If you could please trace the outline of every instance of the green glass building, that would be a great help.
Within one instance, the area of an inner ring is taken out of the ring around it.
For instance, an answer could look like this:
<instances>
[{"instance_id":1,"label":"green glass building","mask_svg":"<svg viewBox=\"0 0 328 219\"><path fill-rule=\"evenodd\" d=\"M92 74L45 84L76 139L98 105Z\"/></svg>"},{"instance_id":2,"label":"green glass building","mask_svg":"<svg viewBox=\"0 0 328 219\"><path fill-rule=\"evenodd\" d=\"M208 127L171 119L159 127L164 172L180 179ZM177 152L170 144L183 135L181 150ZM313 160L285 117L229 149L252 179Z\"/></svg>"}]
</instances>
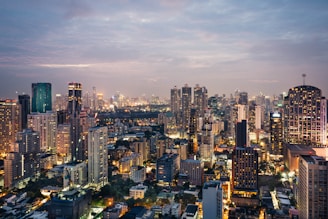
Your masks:
<instances>
[{"instance_id":1,"label":"green glass building","mask_svg":"<svg viewBox=\"0 0 328 219\"><path fill-rule=\"evenodd\" d=\"M51 83L32 83L32 112L35 112L44 113L47 111L51 111L52 109L52 96Z\"/></svg>"}]
</instances>

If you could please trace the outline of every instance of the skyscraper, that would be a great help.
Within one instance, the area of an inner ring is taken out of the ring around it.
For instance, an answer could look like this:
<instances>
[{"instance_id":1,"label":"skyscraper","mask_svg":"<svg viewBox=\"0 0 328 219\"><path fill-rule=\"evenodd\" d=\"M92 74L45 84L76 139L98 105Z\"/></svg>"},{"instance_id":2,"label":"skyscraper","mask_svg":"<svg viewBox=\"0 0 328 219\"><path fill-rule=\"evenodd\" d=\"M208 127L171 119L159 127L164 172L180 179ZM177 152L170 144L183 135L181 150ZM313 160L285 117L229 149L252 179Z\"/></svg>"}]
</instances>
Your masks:
<instances>
[{"instance_id":1,"label":"skyscraper","mask_svg":"<svg viewBox=\"0 0 328 219\"><path fill-rule=\"evenodd\" d=\"M80 115L82 107L82 85L79 83L69 83L68 88L68 105L67 109L68 113L70 126L71 148L72 161L84 161L86 157L85 156L85 151L84 153L81 137L82 128L80 122Z\"/></svg>"},{"instance_id":2,"label":"skyscraper","mask_svg":"<svg viewBox=\"0 0 328 219\"><path fill-rule=\"evenodd\" d=\"M107 145L108 131L107 127L95 127L89 129L88 140L88 183L97 188L100 188L107 184L108 184L108 156Z\"/></svg>"},{"instance_id":3,"label":"skyscraper","mask_svg":"<svg viewBox=\"0 0 328 219\"><path fill-rule=\"evenodd\" d=\"M188 130L189 126L190 117L191 107L191 97L192 99L191 86L190 88L187 84L183 87L182 88L182 99L181 97L182 103L182 129L186 131Z\"/></svg>"},{"instance_id":4,"label":"skyscraper","mask_svg":"<svg viewBox=\"0 0 328 219\"><path fill-rule=\"evenodd\" d=\"M285 97L284 104L284 138L287 143L296 144L319 145L326 145L327 141L327 119L326 115L327 107L327 103L326 98L322 97L321 90L315 87L306 85L302 85L289 89L288 95Z\"/></svg>"},{"instance_id":5,"label":"skyscraper","mask_svg":"<svg viewBox=\"0 0 328 219\"><path fill-rule=\"evenodd\" d=\"M181 90L179 89L175 86L172 90L171 88L170 97L170 99L171 103L170 101L171 112L176 115L178 115L180 111L181 101Z\"/></svg>"},{"instance_id":6,"label":"skyscraper","mask_svg":"<svg viewBox=\"0 0 328 219\"><path fill-rule=\"evenodd\" d=\"M51 111L52 109L52 92L51 83L32 83L32 112L35 112L44 113L47 111Z\"/></svg>"},{"instance_id":7,"label":"skyscraper","mask_svg":"<svg viewBox=\"0 0 328 219\"><path fill-rule=\"evenodd\" d=\"M316 218L328 218L328 189L327 185L328 177L328 162L322 157L306 155L301 155L299 162L299 172L298 195L297 202L299 206L299 218L305 219Z\"/></svg>"},{"instance_id":8,"label":"skyscraper","mask_svg":"<svg viewBox=\"0 0 328 219\"><path fill-rule=\"evenodd\" d=\"M27 124L27 115L30 114L30 96L26 94L23 94L18 96L19 103L21 106L21 121L22 129L26 129L28 127Z\"/></svg>"},{"instance_id":9,"label":"skyscraper","mask_svg":"<svg viewBox=\"0 0 328 219\"><path fill-rule=\"evenodd\" d=\"M0 100L0 153L6 153L12 151L12 146L14 145L15 141L16 133L21 130L21 106L18 104L16 100L8 99L6 100Z\"/></svg>"},{"instance_id":10,"label":"skyscraper","mask_svg":"<svg viewBox=\"0 0 328 219\"><path fill-rule=\"evenodd\" d=\"M220 181L209 181L205 183L204 182L203 191L202 189L203 197L202 201L203 211L203 218L206 219L206 218L210 219L219 219L223 218L223 193L222 186Z\"/></svg>"},{"instance_id":11,"label":"skyscraper","mask_svg":"<svg viewBox=\"0 0 328 219\"><path fill-rule=\"evenodd\" d=\"M236 203L241 206L256 206L258 203L258 155L257 151L250 147L238 148L238 147L234 149L232 157L232 201Z\"/></svg>"},{"instance_id":12,"label":"skyscraper","mask_svg":"<svg viewBox=\"0 0 328 219\"><path fill-rule=\"evenodd\" d=\"M283 131L282 114L279 112L273 112L275 113L270 113L270 145L271 145L270 149L270 153L274 155L283 155Z\"/></svg>"},{"instance_id":13,"label":"skyscraper","mask_svg":"<svg viewBox=\"0 0 328 219\"><path fill-rule=\"evenodd\" d=\"M236 146L239 147L246 147L248 142L247 139L247 121L245 120L240 121L242 122L237 122L236 129Z\"/></svg>"},{"instance_id":14,"label":"skyscraper","mask_svg":"<svg viewBox=\"0 0 328 219\"><path fill-rule=\"evenodd\" d=\"M205 111L207 107L208 96L206 87L200 87L197 83L196 86L194 88L194 101L193 103L198 115L202 117L204 117Z\"/></svg>"}]
</instances>

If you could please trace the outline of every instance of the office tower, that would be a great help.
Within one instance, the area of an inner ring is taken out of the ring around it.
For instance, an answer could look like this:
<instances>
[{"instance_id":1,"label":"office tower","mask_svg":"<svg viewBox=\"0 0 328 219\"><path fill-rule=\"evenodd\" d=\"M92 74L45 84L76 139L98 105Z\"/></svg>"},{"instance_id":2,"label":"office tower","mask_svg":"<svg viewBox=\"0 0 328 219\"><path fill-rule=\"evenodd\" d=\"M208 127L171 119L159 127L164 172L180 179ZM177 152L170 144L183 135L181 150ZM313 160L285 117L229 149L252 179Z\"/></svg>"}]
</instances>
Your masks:
<instances>
[{"instance_id":1,"label":"office tower","mask_svg":"<svg viewBox=\"0 0 328 219\"><path fill-rule=\"evenodd\" d=\"M191 105L191 97L192 99L191 87L188 87L187 83L183 88L182 86L182 96L181 100L182 116L182 129L186 131L188 130L189 126L190 117Z\"/></svg>"},{"instance_id":2,"label":"office tower","mask_svg":"<svg viewBox=\"0 0 328 219\"><path fill-rule=\"evenodd\" d=\"M283 129L282 114L279 112L273 112L275 113L270 113L270 145L271 145L270 149L270 153L274 155L283 155Z\"/></svg>"},{"instance_id":3,"label":"office tower","mask_svg":"<svg viewBox=\"0 0 328 219\"><path fill-rule=\"evenodd\" d=\"M202 185L204 181L204 164L202 161L198 160L187 159L185 160L181 160L180 169L179 173L187 175L188 180L190 183L190 185L202 186Z\"/></svg>"},{"instance_id":4,"label":"office tower","mask_svg":"<svg viewBox=\"0 0 328 219\"><path fill-rule=\"evenodd\" d=\"M33 129L34 131L38 131L40 134L40 143L41 151L44 152L49 152L53 154L57 154L56 150L57 146L56 147L57 127L57 114L54 112L48 111L45 113L33 113L28 115L28 127Z\"/></svg>"},{"instance_id":5,"label":"office tower","mask_svg":"<svg viewBox=\"0 0 328 219\"><path fill-rule=\"evenodd\" d=\"M98 127L90 128L88 136L88 183L96 188L100 188L107 184L108 184L108 153L107 148L108 130L107 126L105 127Z\"/></svg>"},{"instance_id":6,"label":"office tower","mask_svg":"<svg viewBox=\"0 0 328 219\"><path fill-rule=\"evenodd\" d=\"M204 183L202 192L203 196L202 202L203 212L203 218L206 218L219 219L223 218L223 193L222 186L220 181L209 181L205 183Z\"/></svg>"},{"instance_id":7,"label":"office tower","mask_svg":"<svg viewBox=\"0 0 328 219\"><path fill-rule=\"evenodd\" d=\"M57 127L57 142L56 140L57 150L58 160L56 160L60 163L67 163L71 161L71 152L70 145L71 147L70 140L70 125L68 124L59 124Z\"/></svg>"},{"instance_id":8,"label":"office tower","mask_svg":"<svg viewBox=\"0 0 328 219\"><path fill-rule=\"evenodd\" d=\"M156 177L157 181L166 182L166 183L170 183L173 181L174 177L178 172L180 168L179 157L179 155L177 154L168 154L164 153L163 156L156 160Z\"/></svg>"},{"instance_id":9,"label":"office tower","mask_svg":"<svg viewBox=\"0 0 328 219\"><path fill-rule=\"evenodd\" d=\"M21 107L17 102L16 100L8 99L6 100L0 100L0 153L6 153L12 151L12 146L14 145L15 141L16 133L21 130Z\"/></svg>"},{"instance_id":10,"label":"office tower","mask_svg":"<svg viewBox=\"0 0 328 219\"><path fill-rule=\"evenodd\" d=\"M299 212L299 218L305 219L316 218L328 218L328 189L327 185L328 177L328 162L322 157L306 155L301 155L299 162L299 173L298 196L297 200Z\"/></svg>"},{"instance_id":11,"label":"office tower","mask_svg":"<svg viewBox=\"0 0 328 219\"><path fill-rule=\"evenodd\" d=\"M252 148L248 147L241 148L237 147L233 150L232 161L232 201L241 206L252 206L258 204L258 155L257 151Z\"/></svg>"},{"instance_id":12,"label":"office tower","mask_svg":"<svg viewBox=\"0 0 328 219\"><path fill-rule=\"evenodd\" d=\"M4 173L5 171L4 178L4 186L5 188L9 188L13 186L18 180L22 179L23 175L23 171L22 156L20 153L16 152L10 152L6 154L6 157L4 161Z\"/></svg>"},{"instance_id":13,"label":"office tower","mask_svg":"<svg viewBox=\"0 0 328 219\"><path fill-rule=\"evenodd\" d=\"M237 107L237 121L240 122L243 120L248 120L249 108L249 106L247 105L238 104Z\"/></svg>"},{"instance_id":14,"label":"office tower","mask_svg":"<svg viewBox=\"0 0 328 219\"><path fill-rule=\"evenodd\" d=\"M67 96L63 96L62 94L56 94L55 97L55 106L54 111L61 111L66 110L67 106L67 99L66 101Z\"/></svg>"},{"instance_id":15,"label":"office tower","mask_svg":"<svg viewBox=\"0 0 328 219\"><path fill-rule=\"evenodd\" d=\"M237 122L236 129L236 146L239 147L244 147L248 146L248 144L247 121L245 120L240 121L242 122Z\"/></svg>"},{"instance_id":16,"label":"office tower","mask_svg":"<svg viewBox=\"0 0 328 219\"><path fill-rule=\"evenodd\" d=\"M315 87L306 85L290 88L288 94L285 98L284 103L284 138L287 143L296 144L319 145L326 145L327 137L327 126L326 107L327 101L323 96L322 98L321 90Z\"/></svg>"},{"instance_id":17,"label":"office tower","mask_svg":"<svg viewBox=\"0 0 328 219\"><path fill-rule=\"evenodd\" d=\"M170 102L171 112L176 116L180 113L181 103L181 90L179 89L175 86L172 90L171 88L170 97Z\"/></svg>"},{"instance_id":18,"label":"office tower","mask_svg":"<svg viewBox=\"0 0 328 219\"><path fill-rule=\"evenodd\" d=\"M67 109L68 113L69 121L70 126L71 148L72 161L84 161L86 157L83 148L81 137L82 128L80 124L80 115L82 107L82 85L79 83L69 83L68 88L68 105Z\"/></svg>"},{"instance_id":19,"label":"office tower","mask_svg":"<svg viewBox=\"0 0 328 219\"><path fill-rule=\"evenodd\" d=\"M204 117L205 110L207 109L208 93L206 87L200 87L197 83L195 88L194 86L194 101L193 103L195 108L197 112L197 115L201 117Z\"/></svg>"},{"instance_id":20,"label":"office tower","mask_svg":"<svg viewBox=\"0 0 328 219\"><path fill-rule=\"evenodd\" d=\"M30 114L30 96L26 94L22 94L24 95L19 95L18 98L19 103L21 106L21 123L22 129L26 129L28 127L27 124L27 115Z\"/></svg>"},{"instance_id":21,"label":"office tower","mask_svg":"<svg viewBox=\"0 0 328 219\"><path fill-rule=\"evenodd\" d=\"M35 112L44 113L47 111L51 111L52 109L52 92L51 83L32 83L32 112Z\"/></svg>"}]
</instances>

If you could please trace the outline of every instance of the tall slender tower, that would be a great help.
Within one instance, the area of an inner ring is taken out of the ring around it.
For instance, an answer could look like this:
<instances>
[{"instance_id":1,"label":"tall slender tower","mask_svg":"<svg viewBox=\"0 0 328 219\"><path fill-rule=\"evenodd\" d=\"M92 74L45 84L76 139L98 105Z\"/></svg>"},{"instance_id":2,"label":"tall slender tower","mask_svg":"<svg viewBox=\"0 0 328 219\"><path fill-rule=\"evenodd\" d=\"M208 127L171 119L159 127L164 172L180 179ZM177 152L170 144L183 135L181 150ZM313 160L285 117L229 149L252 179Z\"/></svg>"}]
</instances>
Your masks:
<instances>
[{"instance_id":1,"label":"tall slender tower","mask_svg":"<svg viewBox=\"0 0 328 219\"><path fill-rule=\"evenodd\" d=\"M22 129L26 129L28 127L27 124L27 115L30 114L30 96L26 94L23 94L18 96L19 103L21 106L21 121Z\"/></svg>"},{"instance_id":2,"label":"tall slender tower","mask_svg":"<svg viewBox=\"0 0 328 219\"><path fill-rule=\"evenodd\" d=\"M181 101L182 99L182 127L184 130L188 130L189 126L190 117L191 109L191 102L192 96L191 87L190 87L186 84L182 89L182 96Z\"/></svg>"},{"instance_id":3,"label":"tall slender tower","mask_svg":"<svg viewBox=\"0 0 328 219\"><path fill-rule=\"evenodd\" d=\"M89 129L88 140L88 182L97 188L100 188L107 184L108 184L108 159L107 145L108 131L107 127L94 127Z\"/></svg>"},{"instance_id":4,"label":"tall slender tower","mask_svg":"<svg viewBox=\"0 0 328 219\"><path fill-rule=\"evenodd\" d=\"M206 87L200 87L197 83L196 86L194 88L194 106L197 111L197 114L202 117L204 117L205 111L207 107L208 96Z\"/></svg>"},{"instance_id":5,"label":"tall slender tower","mask_svg":"<svg viewBox=\"0 0 328 219\"><path fill-rule=\"evenodd\" d=\"M278 155L283 155L283 131L282 114L279 112L273 112L275 113L270 113L270 146L271 144L270 150L271 154Z\"/></svg>"},{"instance_id":6,"label":"tall slender tower","mask_svg":"<svg viewBox=\"0 0 328 219\"><path fill-rule=\"evenodd\" d=\"M80 122L80 115L82 107L82 85L79 83L69 83L68 88L68 105L67 109L68 113L70 126L71 148L72 161L84 161L85 159L85 155L82 144L81 137L82 128Z\"/></svg>"},{"instance_id":7,"label":"tall slender tower","mask_svg":"<svg viewBox=\"0 0 328 219\"><path fill-rule=\"evenodd\" d=\"M47 111L51 111L52 109L52 92L51 83L32 83L32 112L35 112L44 113Z\"/></svg>"},{"instance_id":8,"label":"tall slender tower","mask_svg":"<svg viewBox=\"0 0 328 219\"><path fill-rule=\"evenodd\" d=\"M327 123L326 110L326 99L322 97L321 90L315 87L306 85L302 85L290 89L284 103L284 138L288 143L295 144L320 145L326 145L327 137L326 129Z\"/></svg>"}]
</instances>

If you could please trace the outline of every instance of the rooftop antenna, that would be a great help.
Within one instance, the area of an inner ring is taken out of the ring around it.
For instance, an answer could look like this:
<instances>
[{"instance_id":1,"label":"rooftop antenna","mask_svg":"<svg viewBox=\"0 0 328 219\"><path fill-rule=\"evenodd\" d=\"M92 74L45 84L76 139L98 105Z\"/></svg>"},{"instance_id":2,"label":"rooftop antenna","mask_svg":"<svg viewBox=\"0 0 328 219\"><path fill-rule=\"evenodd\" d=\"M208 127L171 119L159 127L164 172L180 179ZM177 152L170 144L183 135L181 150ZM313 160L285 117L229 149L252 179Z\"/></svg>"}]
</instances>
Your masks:
<instances>
[{"instance_id":1,"label":"rooftop antenna","mask_svg":"<svg viewBox=\"0 0 328 219\"><path fill-rule=\"evenodd\" d=\"M303 85L304 87L305 83L306 74L302 74L303 80Z\"/></svg>"}]
</instances>

